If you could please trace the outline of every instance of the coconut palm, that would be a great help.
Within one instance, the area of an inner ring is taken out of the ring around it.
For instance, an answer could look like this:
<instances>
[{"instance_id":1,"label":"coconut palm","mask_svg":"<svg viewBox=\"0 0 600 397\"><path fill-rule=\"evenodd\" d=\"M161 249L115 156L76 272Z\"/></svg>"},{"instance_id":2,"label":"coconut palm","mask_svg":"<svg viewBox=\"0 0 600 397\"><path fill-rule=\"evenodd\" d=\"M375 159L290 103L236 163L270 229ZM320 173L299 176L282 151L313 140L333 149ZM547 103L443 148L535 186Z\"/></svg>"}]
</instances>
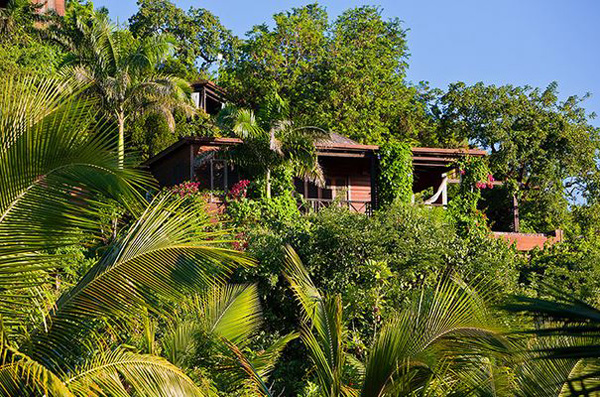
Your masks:
<instances>
[{"instance_id":1,"label":"coconut palm","mask_svg":"<svg viewBox=\"0 0 600 397\"><path fill-rule=\"evenodd\" d=\"M547 285L541 291L549 298L537 298L518 296L509 304L505 306L509 311L524 313L534 319L535 328L521 332L526 336L532 337L527 346L529 359L520 371L523 395L534 396L542 390L549 396L584 395L597 395L600 391L600 309L588 303L575 298L554 287Z\"/></svg>"},{"instance_id":2,"label":"coconut palm","mask_svg":"<svg viewBox=\"0 0 600 397\"><path fill-rule=\"evenodd\" d=\"M458 281L441 281L434 290L424 290L411 307L401 312L385 324L378 333L364 363L358 360L345 350L346 336L342 312L342 303L339 296L323 296L316 288L295 252L288 246L285 274L302 309L300 337L306 347L313 363L320 396L386 396L409 395L438 395L441 389L445 395L462 386L458 375L485 373L485 366L494 359L492 351L505 351L508 346L485 303L484 299L471 288ZM496 379L483 376L479 382L473 382L475 387L483 390Z\"/></svg>"},{"instance_id":3,"label":"coconut palm","mask_svg":"<svg viewBox=\"0 0 600 397\"><path fill-rule=\"evenodd\" d=\"M88 92L99 99L105 114L118 125L118 140L119 160L124 163L126 121L135 116L147 112L155 112L163 115L173 130L174 126L173 109L179 109L188 114L193 114L195 110L191 101L189 84L182 79L158 72L160 64L169 54L172 46L165 36L155 36L140 38L135 38L129 31L117 29L104 14L94 13L90 16L86 15L76 16L75 30L57 37L60 43L71 52L71 56L63 73L67 75L71 75L89 86Z\"/></svg>"},{"instance_id":4,"label":"coconut palm","mask_svg":"<svg viewBox=\"0 0 600 397\"><path fill-rule=\"evenodd\" d=\"M290 120L288 104L276 93L267 98L256 115L251 109L241 109L231 105L226 106L218 116L222 125L243 141L243 144L233 149L233 158L235 163L265 176L265 194L267 198L271 198L271 173L281 166L292 170L295 176L311 179L322 184L323 175L317 160L315 142L328 136L327 132L319 128L306 126L298 127Z\"/></svg>"},{"instance_id":5,"label":"coconut palm","mask_svg":"<svg viewBox=\"0 0 600 397\"><path fill-rule=\"evenodd\" d=\"M150 179L144 174L127 168L118 170L114 151L115 147L104 125L96 120L96 103L77 99L77 93L83 88L72 81L61 81L22 76L18 77L9 75L0 80L0 286L0 314L9 329L35 317L39 321L39 311L32 302L39 293L32 288L47 277L45 270L53 265L53 258L43 251L74 243L82 231L95 235L100 221L98 215L102 206L94 197L98 194L124 202L134 203L139 196L136 189L140 186L148 186ZM137 212L135 204L129 208Z\"/></svg>"},{"instance_id":6,"label":"coconut palm","mask_svg":"<svg viewBox=\"0 0 600 397\"><path fill-rule=\"evenodd\" d=\"M120 167L112 134L98 122L96 103L80 99L77 94L83 89L71 81L61 82L24 77L5 76L0 86L0 395L94 396L102 395L202 395L202 391L174 365L163 359L130 351L120 346L119 334L141 309L156 311L156 301L170 302L183 298L199 288L210 288L221 281L235 265L251 263L238 253L217 247L219 236L204 233L198 216L187 208L185 202L167 195L158 197L148 206L137 192L137 188L149 184L148 177L137 171ZM57 298L47 292L49 288L48 275L53 267L55 257L44 252L48 249L74 243L82 230L92 233L100 223L98 213L103 207L95 198L98 193L120 200L129 207L134 221L125 234L111 245L106 252L78 283Z\"/></svg>"},{"instance_id":7,"label":"coconut palm","mask_svg":"<svg viewBox=\"0 0 600 397\"><path fill-rule=\"evenodd\" d=\"M183 369L192 370L197 364L198 358L206 354L199 345L211 345L211 355L202 360L218 366L219 375L230 390L236 390L247 386L252 391L252 383L245 382L244 375L246 370L245 365L250 365L260 376L262 380L266 381L282 351L289 342L297 337L296 333L286 335L276 340L269 348L253 354L253 358L249 359L246 352L251 338L255 336L262 322L262 314L256 285L225 285L212 288L206 292L194 295L188 299L168 322L165 333L160 339L163 355L172 363Z\"/></svg>"}]
</instances>

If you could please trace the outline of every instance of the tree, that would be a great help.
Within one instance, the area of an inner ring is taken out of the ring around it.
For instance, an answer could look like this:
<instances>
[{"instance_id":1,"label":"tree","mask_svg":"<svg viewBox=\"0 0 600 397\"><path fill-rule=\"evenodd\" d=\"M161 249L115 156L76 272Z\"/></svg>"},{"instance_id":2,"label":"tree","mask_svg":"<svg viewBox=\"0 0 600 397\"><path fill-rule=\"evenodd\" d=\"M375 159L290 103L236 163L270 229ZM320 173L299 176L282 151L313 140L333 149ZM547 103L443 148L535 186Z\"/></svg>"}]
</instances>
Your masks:
<instances>
[{"instance_id":1,"label":"tree","mask_svg":"<svg viewBox=\"0 0 600 397\"><path fill-rule=\"evenodd\" d=\"M293 250L288 247L284 273L302 310L300 337L313 364L313 371L318 387L317 395L337 397L354 395L373 396L429 394L429 389L437 387L444 393L461 390L468 373L479 373L493 355L486 351L486 346L506 347L506 342L499 332L483 299L467 286L459 282L443 281L432 291L424 291L411 307L400 313L380 330L364 364L345 350L347 330L343 322L342 303L339 295L330 296L322 295L313 283L308 273ZM501 380L482 376L482 381L476 385L479 389L489 388L493 390ZM260 376L255 373L252 379L260 386ZM261 389L264 395L271 395L268 390ZM458 373L464 378L452 379ZM453 374L452 367L459 372Z\"/></svg>"},{"instance_id":2,"label":"tree","mask_svg":"<svg viewBox=\"0 0 600 397\"><path fill-rule=\"evenodd\" d=\"M227 62L219 77L219 83L226 88L234 101L255 110L274 89L290 104L290 118L301 125L315 125L329 131L336 132L364 143L382 143L389 138L412 138L432 143L430 119L425 107L427 89L407 86L404 81L407 55L405 32L398 20L384 20L379 9L372 7L360 7L346 11L331 25L325 9L316 3L274 15L274 28L270 29L266 24L254 26L241 48L239 57Z\"/></svg>"},{"instance_id":3,"label":"tree","mask_svg":"<svg viewBox=\"0 0 600 397\"><path fill-rule=\"evenodd\" d=\"M447 93L441 97L439 106L440 116L440 127L444 134L471 142L490 151L490 167L495 178L504 182L510 193L516 195L522 206L521 217L525 225L534 230L543 231L556 229L565 222L568 200L573 200L581 195L587 197L586 188L598 173L597 162L597 153L600 143L600 131L589 123L589 117L580 105L583 99L572 96L563 102L558 101L556 83L551 84L544 90L510 86L489 86L479 83L469 87L462 82L450 85Z\"/></svg>"},{"instance_id":4,"label":"tree","mask_svg":"<svg viewBox=\"0 0 600 397\"><path fill-rule=\"evenodd\" d=\"M506 309L514 313L522 313L535 320L535 328L520 331L529 338L528 351L530 359L521 370L523 395L532 396L542 394L556 396L583 396L596 395L600 390L600 351L599 346L600 326L600 311L597 307L563 292L549 284L544 284L539 291L543 297L533 297L520 295L514 296L512 301L505 305Z\"/></svg>"},{"instance_id":5,"label":"tree","mask_svg":"<svg viewBox=\"0 0 600 397\"><path fill-rule=\"evenodd\" d=\"M288 104L275 92L263 105L257 115L250 109L240 109L233 106L226 107L219 116L225 127L230 130L244 142L241 146L232 149L233 160L241 166L258 172L265 177L265 194L266 198L271 198L271 174L275 169L282 167L290 169L298 176L306 178L312 178L317 181L322 180L322 173L317 160L315 141L329 135L324 131L315 127L296 127L288 117L289 113Z\"/></svg>"},{"instance_id":6,"label":"tree","mask_svg":"<svg viewBox=\"0 0 600 397\"><path fill-rule=\"evenodd\" d=\"M212 66L222 58L233 59L239 44L238 40L231 32L222 26L218 18L206 9L192 7L186 12L175 6L170 0L138 0L138 11L129 20L130 30L136 38L142 38L160 34L167 34L175 39L175 53L173 58L169 58L164 66L165 71L191 80L206 76Z\"/></svg>"},{"instance_id":7,"label":"tree","mask_svg":"<svg viewBox=\"0 0 600 397\"><path fill-rule=\"evenodd\" d=\"M111 132L101 128L95 102L78 98L81 87L71 81L62 82L25 77L6 76L0 83L0 181L0 264L2 268L0 279L0 388L8 395L84 396L101 394L202 395L201 391L177 367L157 357L126 351L119 344L119 333L142 308L157 310L156 299L166 302L181 298L195 288L214 286L238 264L251 264L246 258L236 252L216 247L212 233L204 234L199 238L196 232L202 227L197 214L185 207L184 201L161 195L148 205L136 189L149 186L149 178L138 171L120 167ZM56 299L49 291L49 277L57 258L43 251L71 244L81 230L93 232L99 223L99 193L115 197L130 208L134 221L121 238L117 239L97 262L73 287Z\"/></svg>"},{"instance_id":8,"label":"tree","mask_svg":"<svg viewBox=\"0 0 600 397\"><path fill-rule=\"evenodd\" d=\"M52 15L39 13L40 4L36 4L26 0L11 0L6 2L6 7L0 9L0 74L12 74L16 71L40 75L49 75L55 72L63 55L59 49L45 37L48 24L55 22Z\"/></svg>"},{"instance_id":9,"label":"tree","mask_svg":"<svg viewBox=\"0 0 600 397\"><path fill-rule=\"evenodd\" d=\"M404 82L408 56L406 33L398 19L385 21L382 17L380 8L364 6L348 10L341 14L330 28L331 40L328 44L327 53L319 72L324 76L323 87L325 96L316 109L318 123L361 142L379 144L394 136L421 139L425 125L419 118L423 119L423 112L419 107L416 87L408 87Z\"/></svg>"},{"instance_id":10,"label":"tree","mask_svg":"<svg viewBox=\"0 0 600 397\"><path fill-rule=\"evenodd\" d=\"M173 130L175 121L171 112L176 108L191 113L195 111L189 95L189 85L182 79L159 73L158 68L170 51L170 42L163 36L154 36L137 39L128 31L116 29L104 14L94 13L90 16L85 15L74 25L79 32L61 37L63 45L70 49L72 55L63 74L72 75L89 86L89 94L98 97L106 115L118 125L120 163L123 163L125 155L125 132L127 120L137 114L148 112L158 112L166 118Z\"/></svg>"}]
</instances>

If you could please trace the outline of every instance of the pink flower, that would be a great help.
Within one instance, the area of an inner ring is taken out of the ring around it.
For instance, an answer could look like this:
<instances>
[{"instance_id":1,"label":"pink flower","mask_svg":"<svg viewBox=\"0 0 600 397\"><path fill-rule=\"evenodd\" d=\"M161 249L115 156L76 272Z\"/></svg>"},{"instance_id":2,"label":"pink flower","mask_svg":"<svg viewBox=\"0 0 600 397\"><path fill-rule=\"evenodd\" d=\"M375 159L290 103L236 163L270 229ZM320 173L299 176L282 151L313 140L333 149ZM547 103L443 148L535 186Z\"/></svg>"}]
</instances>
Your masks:
<instances>
[{"instance_id":1,"label":"pink flower","mask_svg":"<svg viewBox=\"0 0 600 397\"><path fill-rule=\"evenodd\" d=\"M188 181L174 186L170 189L173 193L177 194L181 197L193 195L199 192L201 185L199 182L194 182Z\"/></svg>"},{"instance_id":2,"label":"pink flower","mask_svg":"<svg viewBox=\"0 0 600 397\"><path fill-rule=\"evenodd\" d=\"M228 194L228 197L233 200L237 200L243 198L245 198L247 194L248 186L250 185L250 181L248 180L241 180L232 186Z\"/></svg>"},{"instance_id":3,"label":"pink flower","mask_svg":"<svg viewBox=\"0 0 600 397\"><path fill-rule=\"evenodd\" d=\"M459 173L462 175L465 175L466 171L463 169L459 169Z\"/></svg>"}]
</instances>

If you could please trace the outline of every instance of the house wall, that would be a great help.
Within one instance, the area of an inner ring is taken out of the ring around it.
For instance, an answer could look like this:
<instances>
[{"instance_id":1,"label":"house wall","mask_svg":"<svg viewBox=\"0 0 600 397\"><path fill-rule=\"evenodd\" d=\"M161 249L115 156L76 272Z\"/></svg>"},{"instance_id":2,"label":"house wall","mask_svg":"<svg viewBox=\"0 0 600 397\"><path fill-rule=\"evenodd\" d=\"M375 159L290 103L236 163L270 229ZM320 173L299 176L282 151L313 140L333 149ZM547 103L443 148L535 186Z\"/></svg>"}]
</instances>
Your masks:
<instances>
[{"instance_id":1,"label":"house wall","mask_svg":"<svg viewBox=\"0 0 600 397\"><path fill-rule=\"evenodd\" d=\"M367 212L374 196L373 186L371 179L371 157L337 157L324 155L319 157L319 161L323 169L324 175L326 179L334 180L341 178L346 178L348 185L348 198L350 209L360 212Z\"/></svg>"},{"instance_id":2,"label":"house wall","mask_svg":"<svg viewBox=\"0 0 600 397\"><path fill-rule=\"evenodd\" d=\"M495 238L506 240L510 245L514 244L516 249L519 251L529 251L535 248L543 249L547 246L563 241L563 234L562 230L556 230L555 232L549 235L538 233L525 233L503 232L492 232L492 236Z\"/></svg>"},{"instance_id":3,"label":"house wall","mask_svg":"<svg viewBox=\"0 0 600 397\"><path fill-rule=\"evenodd\" d=\"M161 186L172 186L190 179L190 149L189 145L183 145L178 148L166 156L155 163L150 165L150 170Z\"/></svg>"},{"instance_id":4,"label":"house wall","mask_svg":"<svg viewBox=\"0 0 600 397\"><path fill-rule=\"evenodd\" d=\"M342 193L347 192L341 202L347 202L350 209L359 212L367 212L372 209L372 202L375 197L376 184L372 179L374 158L357 155L341 154L320 154L319 159L325 178L329 183L326 189L330 191L328 196L319 194L311 196L315 199L331 202L332 198ZM205 154L221 150L223 146L206 144L183 144L161 158L157 159L155 163L150 165L150 170L161 186L172 186L188 180L196 179L205 183L206 187L210 188L210 166L207 171L205 166L195 167L195 159ZM228 168L227 175L227 186L230 187L240 179L236 169ZM340 181L345 181L345 189L340 187ZM222 186L214 186L215 190L222 190Z\"/></svg>"}]
</instances>

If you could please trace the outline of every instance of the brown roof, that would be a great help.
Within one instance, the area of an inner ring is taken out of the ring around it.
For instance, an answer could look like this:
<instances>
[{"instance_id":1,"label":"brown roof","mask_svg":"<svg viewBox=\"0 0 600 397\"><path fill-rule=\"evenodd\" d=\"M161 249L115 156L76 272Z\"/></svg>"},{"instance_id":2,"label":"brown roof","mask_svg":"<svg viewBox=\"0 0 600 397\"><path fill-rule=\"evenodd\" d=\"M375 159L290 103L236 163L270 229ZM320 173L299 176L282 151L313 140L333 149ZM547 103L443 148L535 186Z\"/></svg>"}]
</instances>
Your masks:
<instances>
[{"instance_id":1,"label":"brown roof","mask_svg":"<svg viewBox=\"0 0 600 397\"><path fill-rule=\"evenodd\" d=\"M195 89L197 89L202 87L206 87L219 94L223 96L226 96L226 90L221 87L212 81L207 79L201 79L203 80L198 80L189 84Z\"/></svg>"},{"instance_id":2,"label":"brown roof","mask_svg":"<svg viewBox=\"0 0 600 397\"><path fill-rule=\"evenodd\" d=\"M448 148L415 147L412 148L414 170L435 168L438 169L449 169L453 168L453 163L460 158L466 156L475 156L479 157L486 156L487 152L481 149L459 148L454 149Z\"/></svg>"},{"instance_id":3,"label":"brown roof","mask_svg":"<svg viewBox=\"0 0 600 397\"><path fill-rule=\"evenodd\" d=\"M486 151L481 149L461 148L445 148L423 147L412 147L413 154L423 155L444 156L457 156L464 155L479 156L483 156L488 155Z\"/></svg>"},{"instance_id":4,"label":"brown roof","mask_svg":"<svg viewBox=\"0 0 600 397\"><path fill-rule=\"evenodd\" d=\"M328 137L317 141L315 144L316 147L321 150L328 150L335 149L333 150L374 151L380 148L376 145L368 145L360 144L356 142L349 138L343 136L336 133L330 133Z\"/></svg>"},{"instance_id":5,"label":"brown roof","mask_svg":"<svg viewBox=\"0 0 600 397\"><path fill-rule=\"evenodd\" d=\"M413 147L413 165L417 166L434 167L448 167L448 165L464 155L479 156L483 156L488 155L486 151L479 149L460 148L456 149L423 147ZM380 148L376 145L368 145L360 144L346 137L332 132L328 138L317 141L315 145L321 154L332 152L342 153L347 152L359 153L374 152ZM209 146L227 146L239 144L243 141L237 138L219 137L214 138L208 137L185 137L167 148L145 162L145 166L151 164L166 156L183 145L188 144L197 144Z\"/></svg>"}]
</instances>

